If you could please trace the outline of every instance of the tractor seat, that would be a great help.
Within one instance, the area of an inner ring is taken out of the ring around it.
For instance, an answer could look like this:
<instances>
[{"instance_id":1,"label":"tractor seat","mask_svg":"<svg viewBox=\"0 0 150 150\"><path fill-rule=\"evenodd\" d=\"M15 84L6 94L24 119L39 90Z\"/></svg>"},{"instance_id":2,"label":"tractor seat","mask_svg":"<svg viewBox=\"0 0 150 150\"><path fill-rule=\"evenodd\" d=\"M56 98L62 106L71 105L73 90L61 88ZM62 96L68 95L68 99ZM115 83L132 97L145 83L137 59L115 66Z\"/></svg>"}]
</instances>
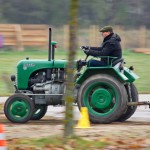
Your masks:
<instances>
[{"instance_id":1,"label":"tractor seat","mask_svg":"<svg viewBox=\"0 0 150 150\"><path fill-rule=\"evenodd\" d=\"M124 59L122 58L120 58L112 62L112 66L114 66L119 63L120 63L120 64L124 62Z\"/></svg>"}]
</instances>

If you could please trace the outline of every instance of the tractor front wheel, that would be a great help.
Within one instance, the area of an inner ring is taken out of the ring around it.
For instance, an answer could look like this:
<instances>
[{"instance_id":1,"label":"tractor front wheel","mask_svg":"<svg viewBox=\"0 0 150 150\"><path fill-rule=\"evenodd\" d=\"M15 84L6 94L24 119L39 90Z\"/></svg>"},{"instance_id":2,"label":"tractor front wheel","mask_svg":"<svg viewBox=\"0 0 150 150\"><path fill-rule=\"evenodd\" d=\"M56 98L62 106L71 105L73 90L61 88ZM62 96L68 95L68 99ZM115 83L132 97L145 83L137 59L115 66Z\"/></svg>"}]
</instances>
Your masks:
<instances>
[{"instance_id":1,"label":"tractor front wheel","mask_svg":"<svg viewBox=\"0 0 150 150\"><path fill-rule=\"evenodd\" d=\"M118 119L125 111L127 107L127 95L126 90L123 83L122 83L112 76L105 74L102 74L98 75L94 75L88 78L81 86L79 90L78 97L78 106L80 110L82 106L83 107L87 107L88 109L90 121L93 123L110 123Z\"/></svg>"},{"instance_id":2,"label":"tractor front wheel","mask_svg":"<svg viewBox=\"0 0 150 150\"><path fill-rule=\"evenodd\" d=\"M20 94L15 94L9 97L5 103L4 106L4 111L5 115L9 121L10 121L14 123L24 123L28 121L29 121L33 114L34 106L34 104L32 100L26 95L22 94L18 93Z\"/></svg>"}]
</instances>

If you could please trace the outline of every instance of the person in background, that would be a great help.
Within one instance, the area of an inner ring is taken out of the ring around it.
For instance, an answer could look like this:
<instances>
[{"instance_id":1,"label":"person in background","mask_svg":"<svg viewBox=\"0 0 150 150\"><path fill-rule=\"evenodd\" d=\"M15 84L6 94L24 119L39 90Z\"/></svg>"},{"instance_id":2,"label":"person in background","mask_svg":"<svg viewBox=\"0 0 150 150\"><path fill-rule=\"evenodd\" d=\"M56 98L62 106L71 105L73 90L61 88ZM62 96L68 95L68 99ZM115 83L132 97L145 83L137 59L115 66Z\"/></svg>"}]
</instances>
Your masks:
<instances>
[{"instance_id":1,"label":"person in background","mask_svg":"<svg viewBox=\"0 0 150 150\"><path fill-rule=\"evenodd\" d=\"M0 36L0 48L3 48L4 44L4 38L1 34Z\"/></svg>"},{"instance_id":2,"label":"person in background","mask_svg":"<svg viewBox=\"0 0 150 150\"><path fill-rule=\"evenodd\" d=\"M121 39L119 35L113 32L113 28L110 26L105 26L99 30L102 34L103 40L103 42L100 47L95 47L83 46L80 48L84 49L84 53L87 55L94 56L94 57L103 56L118 57L115 60L122 58L122 50L120 42L121 42ZM92 59L88 61L89 66L94 67L102 66L106 66L108 62L108 58L102 57L101 60L96 60ZM113 59L111 58L110 57L109 62Z\"/></svg>"}]
</instances>

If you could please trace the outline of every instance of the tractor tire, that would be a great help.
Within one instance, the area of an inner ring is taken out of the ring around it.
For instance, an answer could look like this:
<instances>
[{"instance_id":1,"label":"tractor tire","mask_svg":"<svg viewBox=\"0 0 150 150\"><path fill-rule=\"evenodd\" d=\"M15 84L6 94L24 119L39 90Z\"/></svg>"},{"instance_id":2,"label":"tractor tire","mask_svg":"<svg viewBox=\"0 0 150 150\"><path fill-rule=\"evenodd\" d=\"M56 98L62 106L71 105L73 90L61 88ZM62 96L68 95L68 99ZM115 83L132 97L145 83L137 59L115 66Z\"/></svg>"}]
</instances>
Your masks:
<instances>
[{"instance_id":1,"label":"tractor tire","mask_svg":"<svg viewBox=\"0 0 150 150\"><path fill-rule=\"evenodd\" d=\"M114 77L106 74L98 74L90 77L86 80L84 82L81 86L79 90L78 97L78 101L77 101L79 109L81 109L81 107L87 107L89 114L89 118L92 123L110 123L116 120L124 113L127 108L127 95L126 90L124 86L124 84L119 81Z\"/></svg>"},{"instance_id":2,"label":"tractor tire","mask_svg":"<svg viewBox=\"0 0 150 150\"><path fill-rule=\"evenodd\" d=\"M15 94L9 97L6 101L4 105L4 111L5 115L9 121L13 122L14 123L25 123L30 120L31 116L32 118L34 108L34 104L32 100L26 95L22 94L18 93L20 94Z\"/></svg>"},{"instance_id":3,"label":"tractor tire","mask_svg":"<svg viewBox=\"0 0 150 150\"><path fill-rule=\"evenodd\" d=\"M122 113L122 117L121 115L120 118L116 121L122 122L130 118L135 112L137 108L137 106L128 106L126 111L123 115ZM132 82L131 84L131 92L132 102L138 102L139 101L138 92L134 84Z\"/></svg>"},{"instance_id":4,"label":"tractor tire","mask_svg":"<svg viewBox=\"0 0 150 150\"><path fill-rule=\"evenodd\" d=\"M45 113L46 115L47 109L47 105L36 105L35 108L35 110L32 117L31 116L31 120L40 120L43 116L44 118Z\"/></svg>"}]
</instances>

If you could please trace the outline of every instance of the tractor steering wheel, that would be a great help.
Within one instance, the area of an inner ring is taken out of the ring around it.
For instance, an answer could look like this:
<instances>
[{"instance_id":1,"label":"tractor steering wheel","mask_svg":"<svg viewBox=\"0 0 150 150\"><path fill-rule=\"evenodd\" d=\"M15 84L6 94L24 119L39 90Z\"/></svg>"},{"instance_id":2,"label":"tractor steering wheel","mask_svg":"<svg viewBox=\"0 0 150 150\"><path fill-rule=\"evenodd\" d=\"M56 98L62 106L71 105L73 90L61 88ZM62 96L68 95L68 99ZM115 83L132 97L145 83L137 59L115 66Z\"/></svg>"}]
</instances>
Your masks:
<instances>
[{"instance_id":1,"label":"tractor steering wheel","mask_svg":"<svg viewBox=\"0 0 150 150\"><path fill-rule=\"evenodd\" d=\"M85 51L89 49L89 47L87 46L82 46L79 48L83 50L86 55L85 61L86 61L89 55L86 54Z\"/></svg>"}]
</instances>

